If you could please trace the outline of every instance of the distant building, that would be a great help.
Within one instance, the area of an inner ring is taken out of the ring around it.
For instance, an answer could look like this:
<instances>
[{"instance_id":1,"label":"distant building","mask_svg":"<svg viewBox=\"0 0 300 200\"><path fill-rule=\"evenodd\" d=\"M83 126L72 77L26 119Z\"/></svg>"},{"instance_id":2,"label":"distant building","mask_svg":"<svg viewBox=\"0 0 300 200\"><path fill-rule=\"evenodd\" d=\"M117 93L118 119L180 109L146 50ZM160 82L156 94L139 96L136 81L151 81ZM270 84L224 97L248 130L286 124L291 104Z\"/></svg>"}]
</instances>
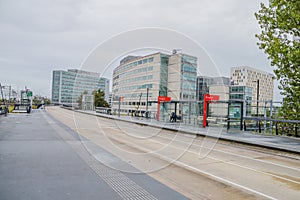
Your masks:
<instances>
[{"instance_id":1,"label":"distant building","mask_svg":"<svg viewBox=\"0 0 300 200\"><path fill-rule=\"evenodd\" d=\"M109 80L105 78L100 77L99 73L83 71L84 70L70 69L66 71L62 70L53 70L52 87L52 103L56 104L77 105L78 99L80 95L86 91L89 95L95 90L99 89L105 92L105 100L109 102Z\"/></svg>"},{"instance_id":2,"label":"distant building","mask_svg":"<svg viewBox=\"0 0 300 200\"><path fill-rule=\"evenodd\" d=\"M257 69L245 66L240 66L242 67L232 67L231 69L231 73L230 77L231 85L235 85L251 87L252 89L252 107L256 107L257 95L257 82L259 79L259 101L261 101L258 106L263 107L264 105L264 101L269 101L273 99L274 83L274 75L264 71ZM259 114L263 114L263 110L261 107L259 110Z\"/></svg>"},{"instance_id":3,"label":"distant building","mask_svg":"<svg viewBox=\"0 0 300 200\"><path fill-rule=\"evenodd\" d=\"M230 79L227 77L212 77L202 76L198 76L197 79L197 100L199 101L203 101L204 95L205 94L213 92L215 94L217 94L217 90L218 91L222 93L226 93L228 94L228 89L229 83L230 85ZM228 95L225 98L224 94L223 96L219 98L223 100L228 100ZM212 85L214 88L211 90ZM224 89L219 89L222 87ZM223 86L227 86L227 87L223 87ZM218 89L215 87L219 87Z\"/></svg>"},{"instance_id":4,"label":"distant building","mask_svg":"<svg viewBox=\"0 0 300 200\"><path fill-rule=\"evenodd\" d=\"M243 116L251 116L251 109L252 93L252 89L251 87L234 85L230 85L229 88L229 99L231 100L235 100L243 102L244 107L243 112Z\"/></svg>"},{"instance_id":5,"label":"distant building","mask_svg":"<svg viewBox=\"0 0 300 200\"><path fill-rule=\"evenodd\" d=\"M211 77L202 76L198 76L197 79L197 86L196 90L197 98L198 101L203 101L204 99L204 94L208 94L209 92L209 87L211 84Z\"/></svg>"},{"instance_id":6,"label":"distant building","mask_svg":"<svg viewBox=\"0 0 300 200\"><path fill-rule=\"evenodd\" d=\"M195 113L195 108L190 109L190 106L181 102L195 101L196 99L197 58L195 57L184 54L174 54L170 55L159 52L141 57L130 56L123 59L118 67L116 67L113 73L113 100L112 107L114 111L118 110L119 98L122 97L121 103L121 113L127 114L131 114L135 113L144 114L147 110L153 114L152 117L156 114L158 96L170 96L173 104L165 104L161 106L161 115L166 115L165 118L171 112L176 111L177 115L180 115L190 113ZM148 107L147 104L147 94L148 96Z\"/></svg>"},{"instance_id":7,"label":"distant building","mask_svg":"<svg viewBox=\"0 0 300 200\"><path fill-rule=\"evenodd\" d=\"M209 94L214 95L218 95L220 100L223 101L228 101L229 99L229 86L224 84L217 84L213 85L210 85L209 88ZM227 113L228 104L226 103L215 103L217 104L212 103L209 105L210 111L212 116L225 117L227 116L228 112Z\"/></svg>"}]
</instances>

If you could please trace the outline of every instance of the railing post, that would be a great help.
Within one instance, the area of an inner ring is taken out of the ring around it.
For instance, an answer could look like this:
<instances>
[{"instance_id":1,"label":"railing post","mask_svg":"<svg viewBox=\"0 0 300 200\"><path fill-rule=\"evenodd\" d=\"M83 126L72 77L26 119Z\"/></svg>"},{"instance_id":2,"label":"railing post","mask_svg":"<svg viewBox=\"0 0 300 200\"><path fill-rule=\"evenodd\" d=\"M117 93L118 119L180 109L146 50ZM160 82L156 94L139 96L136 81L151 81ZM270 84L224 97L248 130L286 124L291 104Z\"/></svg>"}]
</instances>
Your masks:
<instances>
[{"instance_id":1,"label":"railing post","mask_svg":"<svg viewBox=\"0 0 300 200\"><path fill-rule=\"evenodd\" d=\"M276 135L278 135L278 122L276 122L275 127L276 131Z\"/></svg>"}]
</instances>

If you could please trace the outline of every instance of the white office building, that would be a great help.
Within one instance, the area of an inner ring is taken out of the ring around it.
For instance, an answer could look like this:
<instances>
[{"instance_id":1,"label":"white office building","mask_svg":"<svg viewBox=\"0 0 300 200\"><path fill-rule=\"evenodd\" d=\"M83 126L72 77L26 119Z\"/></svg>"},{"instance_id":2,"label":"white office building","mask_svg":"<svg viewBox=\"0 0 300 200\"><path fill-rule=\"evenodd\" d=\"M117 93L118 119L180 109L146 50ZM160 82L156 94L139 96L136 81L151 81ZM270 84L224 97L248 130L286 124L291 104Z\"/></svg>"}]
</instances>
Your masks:
<instances>
[{"instance_id":1,"label":"white office building","mask_svg":"<svg viewBox=\"0 0 300 200\"><path fill-rule=\"evenodd\" d=\"M113 97L112 106L113 112L118 112L120 107L121 114L136 114L143 115L147 111L151 112L151 117L155 117L158 107L157 101L159 96L166 96L171 97L172 104L163 104L160 110L162 115L175 110L178 115L191 112L191 109L182 103L179 102L184 101L189 101L196 100L196 89L197 67L197 58L195 57L184 54L174 54L170 55L159 52L150 55L142 56L129 56L120 61L120 65L114 69L113 76L113 86L112 93Z\"/></svg>"},{"instance_id":2,"label":"white office building","mask_svg":"<svg viewBox=\"0 0 300 200\"><path fill-rule=\"evenodd\" d=\"M252 88L252 102L253 100L252 106L255 107L257 99L258 99L261 102L259 104L260 109L259 110L259 114L262 114L263 110L262 108L264 105L264 101L269 101L273 99L274 83L274 75L264 71L257 69L245 66L240 66L242 67L232 67L231 70L230 80L232 85L246 86ZM258 98L257 97L257 90L259 87L259 94ZM255 113L254 110L253 113Z\"/></svg>"}]
</instances>

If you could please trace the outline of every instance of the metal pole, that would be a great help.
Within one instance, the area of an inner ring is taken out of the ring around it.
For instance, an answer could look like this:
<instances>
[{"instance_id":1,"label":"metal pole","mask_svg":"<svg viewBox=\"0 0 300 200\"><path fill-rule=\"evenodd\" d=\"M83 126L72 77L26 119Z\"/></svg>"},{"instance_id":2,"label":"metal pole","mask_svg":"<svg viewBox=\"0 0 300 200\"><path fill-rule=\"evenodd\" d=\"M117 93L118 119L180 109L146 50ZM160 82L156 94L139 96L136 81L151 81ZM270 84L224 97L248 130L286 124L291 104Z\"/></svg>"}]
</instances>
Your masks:
<instances>
[{"instance_id":1,"label":"metal pole","mask_svg":"<svg viewBox=\"0 0 300 200\"><path fill-rule=\"evenodd\" d=\"M259 78L257 81L257 116L258 118L259 104Z\"/></svg>"},{"instance_id":2,"label":"metal pole","mask_svg":"<svg viewBox=\"0 0 300 200\"><path fill-rule=\"evenodd\" d=\"M258 118L259 104L259 78L257 81L257 108L256 113ZM258 119L256 122L256 123L258 127Z\"/></svg>"},{"instance_id":3,"label":"metal pole","mask_svg":"<svg viewBox=\"0 0 300 200\"><path fill-rule=\"evenodd\" d=\"M1 92L2 100L4 100L3 92L1 82L0 84L0 88Z\"/></svg>"},{"instance_id":4,"label":"metal pole","mask_svg":"<svg viewBox=\"0 0 300 200\"><path fill-rule=\"evenodd\" d=\"M146 118L148 118L148 101L149 93L149 89L147 86L147 90L146 101Z\"/></svg>"},{"instance_id":5,"label":"metal pole","mask_svg":"<svg viewBox=\"0 0 300 200\"><path fill-rule=\"evenodd\" d=\"M118 117L120 117L120 102L121 104L120 98L122 97L118 97Z\"/></svg>"},{"instance_id":6,"label":"metal pole","mask_svg":"<svg viewBox=\"0 0 300 200\"><path fill-rule=\"evenodd\" d=\"M267 120L266 122L267 114L267 109L266 111L267 105L267 101L265 101L264 114L264 134L266 134L266 130L267 126L266 127Z\"/></svg>"},{"instance_id":7,"label":"metal pole","mask_svg":"<svg viewBox=\"0 0 300 200\"><path fill-rule=\"evenodd\" d=\"M243 112L244 106L244 102L241 102L241 106L240 104L241 108L241 114L240 125L240 129L242 132L243 128Z\"/></svg>"},{"instance_id":8,"label":"metal pole","mask_svg":"<svg viewBox=\"0 0 300 200\"><path fill-rule=\"evenodd\" d=\"M9 100L10 102L11 94L11 84L9 87Z\"/></svg>"},{"instance_id":9,"label":"metal pole","mask_svg":"<svg viewBox=\"0 0 300 200\"><path fill-rule=\"evenodd\" d=\"M273 110L273 102L274 101L270 100L270 118L272 118ZM272 131L273 127L271 126L273 126L272 121L271 119L270 124L270 133L272 136Z\"/></svg>"}]
</instances>

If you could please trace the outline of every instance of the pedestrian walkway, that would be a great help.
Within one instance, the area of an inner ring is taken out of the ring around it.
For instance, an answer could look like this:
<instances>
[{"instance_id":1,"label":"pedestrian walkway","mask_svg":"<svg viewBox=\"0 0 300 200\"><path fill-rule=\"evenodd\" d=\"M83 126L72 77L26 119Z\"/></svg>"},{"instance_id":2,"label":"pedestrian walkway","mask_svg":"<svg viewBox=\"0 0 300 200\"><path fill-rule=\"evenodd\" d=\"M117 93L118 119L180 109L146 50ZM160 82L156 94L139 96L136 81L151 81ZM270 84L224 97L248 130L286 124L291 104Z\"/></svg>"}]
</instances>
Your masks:
<instances>
[{"instance_id":1,"label":"pedestrian walkway","mask_svg":"<svg viewBox=\"0 0 300 200\"><path fill-rule=\"evenodd\" d=\"M94 112L96 111L77 111L84 113L92 115L104 117L134 123L165 129L174 131L178 131L191 134L195 134L209 137L231 141L247 144L269 148L291 152L296 153L300 153L300 138L291 137L283 136L270 135L256 134L252 132L243 131L243 132L236 130L237 131L231 130L227 131L226 127L210 127L204 128L200 126L198 127L190 125L187 125L180 123L160 122L155 119L148 119L143 117L121 116L110 115L99 113Z\"/></svg>"}]
</instances>

